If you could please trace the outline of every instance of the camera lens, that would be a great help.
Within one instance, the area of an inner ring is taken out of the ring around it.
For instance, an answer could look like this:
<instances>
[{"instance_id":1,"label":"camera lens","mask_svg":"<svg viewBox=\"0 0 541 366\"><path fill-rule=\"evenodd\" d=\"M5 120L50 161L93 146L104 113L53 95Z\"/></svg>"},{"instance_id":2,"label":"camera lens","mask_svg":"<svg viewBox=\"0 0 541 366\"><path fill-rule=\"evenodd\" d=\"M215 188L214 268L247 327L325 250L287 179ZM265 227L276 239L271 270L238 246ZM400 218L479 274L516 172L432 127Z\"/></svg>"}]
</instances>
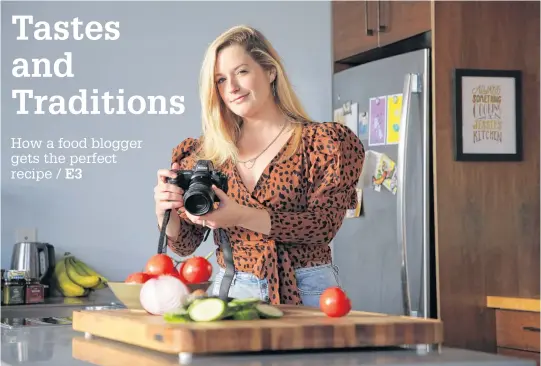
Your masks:
<instances>
[{"instance_id":1,"label":"camera lens","mask_svg":"<svg viewBox=\"0 0 541 366\"><path fill-rule=\"evenodd\" d=\"M200 216L205 214L212 210L214 198L214 192L205 184L197 183L193 183L186 192L184 196L184 205L185 209L193 215Z\"/></svg>"},{"instance_id":2,"label":"camera lens","mask_svg":"<svg viewBox=\"0 0 541 366\"><path fill-rule=\"evenodd\" d=\"M211 206L207 196L203 194L195 194L188 197L184 199L184 204L187 211L194 215L199 216L206 214L210 209Z\"/></svg>"}]
</instances>

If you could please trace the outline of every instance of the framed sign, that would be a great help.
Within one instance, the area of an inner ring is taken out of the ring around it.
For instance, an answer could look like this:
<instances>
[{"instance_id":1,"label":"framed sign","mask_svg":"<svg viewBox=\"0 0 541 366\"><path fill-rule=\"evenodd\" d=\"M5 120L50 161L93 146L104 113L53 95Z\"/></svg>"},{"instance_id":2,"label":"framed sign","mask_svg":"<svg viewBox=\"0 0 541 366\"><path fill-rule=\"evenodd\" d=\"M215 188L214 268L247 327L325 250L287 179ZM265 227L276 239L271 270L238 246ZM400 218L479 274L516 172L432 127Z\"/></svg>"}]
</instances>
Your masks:
<instances>
[{"instance_id":1,"label":"framed sign","mask_svg":"<svg viewBox=\"0 0 541 366\"><path fill-rule=\"evenodd\" d=\"M455 161L522 161L522 78L521 71L515 70L491 70L455 69L453 77L454 97L454 137Z\"/></svg>"}]
</instances>

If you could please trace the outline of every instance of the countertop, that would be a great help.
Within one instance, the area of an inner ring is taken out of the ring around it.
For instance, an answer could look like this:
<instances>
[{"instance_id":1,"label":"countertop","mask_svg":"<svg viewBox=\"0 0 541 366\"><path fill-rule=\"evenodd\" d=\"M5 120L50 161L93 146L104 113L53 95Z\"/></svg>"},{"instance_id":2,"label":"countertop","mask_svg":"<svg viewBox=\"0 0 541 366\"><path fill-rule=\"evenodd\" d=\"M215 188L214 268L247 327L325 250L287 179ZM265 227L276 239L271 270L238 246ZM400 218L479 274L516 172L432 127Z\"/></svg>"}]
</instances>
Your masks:
<instances>
[{"instance_id":1,"label":"countertop","mask_svg":"<svg viewBox=\"0 0 541 366\"><path fill-rule=\"evenodd\" d=\"M160 366L180 364L178 355L169 355L99 338L85 339L84 334L73 330L69 325L40 327L1 328L1 356L2 366L29 365L49 366L68 365L72 366L85 365L127 365L131 364ZM389 349L372 349L340 351L269 353L239 354L189 357L183 360L186 364L212 366L267 366L358 366L362 365L407 366L411 365L438 366L535 366L535 362L491 354L443 347L432 351L399 348ZM100 297L81 299L51 300L50 306L83 305L99 305L111 303L110 293L102 289ZM2 306L2 318L6 309ZM12 313L17 309L9 309ZM32 310L40 307L35 305Z\"/></svg>"},{"instance_id":2,"label":"countertop","mask_svg":"<svg viewBox=\"0 0 541 366\"><path fill-rule=\"evenodd\" d=\"M87 306L89 305L102 304L105 302L119 302L109 289L102 289L86 297L77 297L73 298L61 297L55 297L45 298L43 303L12 305L2 305L0 310L5 311L35 309L43 308L44 306L51 307Z\"/></svg>"},{"instance_id":3,"label":"countertop","mask_svg":"<svg viewBox=\"0 0 541 366\"><path fill-rule=\"evenodd\" d=\"M13 366L22 364L29 365L51 366L66 365L74 366L85 365L147 365L160 366L180 364L178 356L168 355L97 338L87 340L82 333L73 331L68 325L59 327L26 329L2 330L2 344L1 353L2 365ZM301 352L207 356L194 356L188 364L194 365L217 366L271 366L343 366L390 365L458 366L535 366L535 361L522 360L491 354L447 348L425 354L412 350L399 349L329 352Z\"/></svg>"},{"instance_id":4,"label":"countertop","mask_svg":"<svg viewBox=\"0 0 541 366\"><path fill-rule=\"evenodd\" d=\"M523 297L513 297L491 296L487 296L487 307L491 308L522 311L540 312L541 304L540 298L538 297L527 298Z\"/></svg>"},{"instance_id":5,"label":"countertop","mask_svg":"<svg viewBox=\"0 0 541 366\"><path fill-rule=\"evenodd\" d=\"M38 318L48 316L52 316L61 317L70 316L74 310L90 307L117 306L123 306L116 298L110 289L104 289L95 292L86 297L74 298L56 297L46 298L44 303L2 306L0 308L2 319L7 318Z\"/></svg>"}]
</instances>

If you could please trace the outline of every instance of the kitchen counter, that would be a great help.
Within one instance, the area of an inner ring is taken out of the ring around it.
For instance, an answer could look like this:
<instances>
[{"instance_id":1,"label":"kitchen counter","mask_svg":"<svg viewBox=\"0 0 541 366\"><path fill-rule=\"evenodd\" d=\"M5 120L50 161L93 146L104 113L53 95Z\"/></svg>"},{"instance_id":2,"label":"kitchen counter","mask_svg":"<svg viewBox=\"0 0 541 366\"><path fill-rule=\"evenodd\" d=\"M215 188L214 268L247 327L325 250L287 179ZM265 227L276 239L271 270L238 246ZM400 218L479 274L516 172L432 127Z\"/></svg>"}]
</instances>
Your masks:
<instances>
[{"instance_id":1,"label":"kitchen counter","mask_svg":"<svg viewBox=\"0 0 541 366\"><path fill-rule=\"evenodd\" d=\"M151 365L160 366L180 364L178 356L161 353L99 338L85 339L84 334L73 330L70 325L50 325L46 326L14 328L1 327L1 356L2 366L29 365L51 366L66 365L74 366L83 365ZM389 348L376 350L372 349L349 351L263 353L213 356L195 356L188 360L191 365L220 366L271 366L358 366L362 365L407 366L411 365L440 366L534 366L536 362L498 355L448 348L428 352L414 349ZM92 297L75 299L49 299L47 304L42 304L7 307L2 307L2 319L8 313L26 315L30 313L45 316L41 312L61 309L64 313L68 310L92 306L98 307L117 303L109 289L96 292Z\"/></svg>"},{"instance_id":2,"label":"kitchen counter","mask_svg":"<svg viewBox=\"0 0 541 366\"><path fill-rule=\"evenodd\" d=\"M43 303L14 305L2 305L0 309L1 315L0 325L4 328L7 327L27 327L45 321L45 325L50 322L54 323L58 320L64 322L70 318L75 310L102 310L107 309L126 308L123 304L119 302L110 289L106 288L92 293L89 296L76 298L54 297L46 298Z\"/></svg>"},{"instance_id":3,"label":"kitchen counter","mask_svg":"<svg viewBox=\"0 0 541 366\"><path fill-rule=\"evenodd\" d=\"M541 304L539 297L535 298L509 297L493 296L487 296L487 307L491 308L522 311L540 312Z\"/></svg>"},{"instance_id":4,"label":"kitchen counter","mask_svg":"<svg viewBox=\"0 0 541 366\"><path fill-rule=\"evenodd\" d=\"M118 306L123 306L118 301L110 289L103 289L93 293L86 297L75 298L57 297L46 298L44 303L16 305L1 305L1 314L2 318L16 318L22 316L29 318L47 316L70 316L73 310L87 307L113 305Z\"/></svg>"},{"instance_id":5,"label":"kitchen counter","mask_svg":"<svg viewBox=\"0 0 541 366\"><path fill-rule=\"evenodd\" d=\"M3 366L28 365L53 366L64 365L76 366L81 365L149 365L159 366L179 365L178 356L160 353L98 338L86 339L83 334L72 330L70 326L51 326L34 328L2 329L1 356ZM534 366L536 362L491 354L448 348L426 353L414 350L394 349L330 352L301 352L207 356L194 356L191 360L190 365L221 366L292 366L357 366L364 365L407 366L411 365L438 366Z\"/></svg>"}]
</instances>

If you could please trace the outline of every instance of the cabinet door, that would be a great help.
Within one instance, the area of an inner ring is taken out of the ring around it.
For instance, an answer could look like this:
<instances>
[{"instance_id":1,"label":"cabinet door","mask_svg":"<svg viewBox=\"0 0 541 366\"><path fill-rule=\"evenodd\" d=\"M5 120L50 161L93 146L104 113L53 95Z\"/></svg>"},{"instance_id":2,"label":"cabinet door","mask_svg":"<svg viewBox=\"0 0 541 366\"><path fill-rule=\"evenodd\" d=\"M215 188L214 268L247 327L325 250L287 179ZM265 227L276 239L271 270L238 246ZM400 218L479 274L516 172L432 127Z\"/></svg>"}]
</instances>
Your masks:
<instances>
[{"instance_id":1,"label":"cabinet door","mask_svg":"<svg viewBox=\"0 0 541 366\"><path fill-rule=\"evenodd\" d=\"M376 16L377 6L376 2L367 0L363 1L349 1L332 1L333 48L334 60L338 61L365 51L378 47L378 34L376 28Z\"/></svg>"},{"instance_id":2,"label":"cabinet door","mask_svg":"<svg viewBox=\"0 0 541 366\"><path fill-rule=\"evenodd\" d=\"M374 2L376 6L376 30L378 30L379 46L381 47L410 37L431 30L431 1L405 1L383 0L379 0Z\"/></svg>"}]
</instances>

